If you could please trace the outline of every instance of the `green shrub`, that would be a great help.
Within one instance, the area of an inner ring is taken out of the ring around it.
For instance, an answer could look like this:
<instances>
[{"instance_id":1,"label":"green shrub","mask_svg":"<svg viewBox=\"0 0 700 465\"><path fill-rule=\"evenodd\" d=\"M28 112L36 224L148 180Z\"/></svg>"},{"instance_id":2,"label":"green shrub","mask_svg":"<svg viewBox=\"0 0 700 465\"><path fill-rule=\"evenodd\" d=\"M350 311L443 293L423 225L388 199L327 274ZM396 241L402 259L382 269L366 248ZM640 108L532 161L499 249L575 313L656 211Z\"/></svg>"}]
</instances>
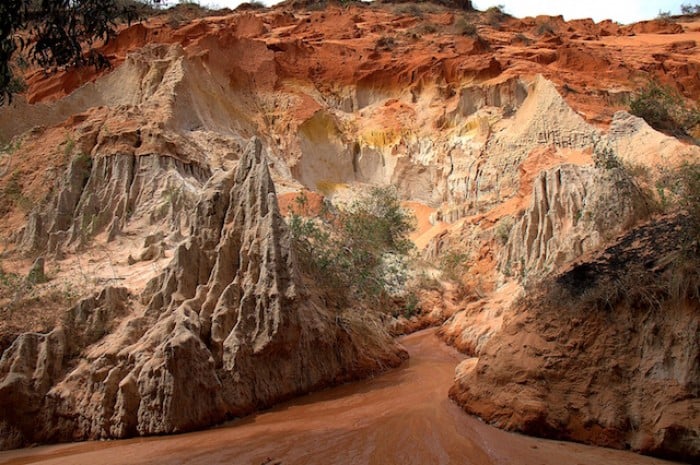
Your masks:
<instances>
[{"instance_id":1,"label":"green shrub","mask_svg":"<svg viewBox=\"0 0 700 465\"><path fill-rule=\"evenodd\" d=\"M31 211L32 204L31 200L24 194L22 184L21 186L20 177L21 177L19 172L14 172L10 178L2 191L3 196L13 205L18 207L25 212Z\"/></svg>"},{"instance_id":2,"label":"green shrub","mask_svg":"<svg viewBox=\"0 0 700 465\"><path fill-rule=\"evenodd\" d=\"M391 50L397 45L396 41L393 37L389 36L381 36L376 42L374 47L378 50Z\"/></svg>"},{"instance_id":3,"label":"green shrub","mask_svg":"<svg viewBox=\"0 0 700 465\"><path fill-rule=\"evenodd\" d=\"M395 9L395 13L402 15L408 15L413 16L417 18L422 18L424 13L420 6L416 3L407 4L401 5Z\"/></svg>"},{"instance_id":4,"label":"green shrub","mask_svg":"<svg viewBox=\"0 0 700 465\"><path fill-rule=\"evenodd\" d=\"M689 130L700 123L700 112L696 109L687 106L683 97L674 89L651 81L630 103L630 113L644 119L649 125L658 130L672 133L676 135L687 135Z\"/></svg>"},{"instance_id":5,"label":"green shrub","mask_svg":"<svg viewBox=\"0 0 700 465\"><path fill-rule=\"evenodd\" d=\"M425 23L420 26L419 27L419 32L423 34L432 34L437 33L438 29L436 25L432 23Z\"/></svg>"},{"instance_id":6,"label":"green shrub","mask_svg":"<svg viewBox=\"0 0 700 465\"><path fill-rule=\"evenodd\" d=\"M689 4L682 4L680 8L683 15L695 15L700 14L700 5L696 4L695 5Z\"/></svg>"},{"instance_id":7,"label":"green shrub","mask_svg":"<svg viewBox=\"0 0 700 465\"><path fill-rule=\"evenodd\" d=\"M687 248L700 248L700 163L686 163L678 168L667 172L660 180L657 188L666 210L674 210L679 209L685 211L688 217L688 227L684 238Z\"/></svg>"},{"instance_id":8,"label":"green shrub","mask_svg":"<svg viewBox=\"0 0 700 465\"><path fill-rule=\"evenodd\" d=\"M461 280L463 275L467 272L468 268L469 254L463 250L455 249L453 250L447 250L442 253L439 258L439 266L442 272L442 277L454 282L459 283Z\"/></svg>"},{"instance_id":9,"label":"green shrub","mask_svg":"<svg viewBox=\"0 0 700 465\"><path fill-rule=\"evenodd\" d=\"M515 222L512 216L505 216L498 222L495 228L495 235L500 245L505 245L509 239L510 233L513 227Z\"/></svg>"},{"instance_id":10,"label":"green shrub","mask_svg":"<svg viewBox=\"0 0 700 465\"><path fill-rule=\"evenodd\" d=\"M595 146L593 156L595 168L610 170L618 169L623 167L622 163L613 149L608 146Z\"/></svg>"},{"instance_id":11,"label":"green shrub","mask_svg":"<svg viewBox=\"0 0 700 465\"><path fill-rule=\"evenodd\" d=\"M478 32L476 26L463 17L460 17L455 20L454 26L455 28L455 33L460 35L467 36L471 36L473 37L478 35Z\"/></svg>"},{"instance_id":12,"label":"green shrub","mask_svg":"<svg viewBox=\"0 0 700 465\"><path fill-rule=\"evenodd\" d=\"M417 314L421 312L420 300L415 292L409 292L405 298L405 302L403 316L406 318L410 318Z\"/></svg>"},{"instance_id":13,"label":"green shrub","mask_svg":"<svg viewBox=\"0 0 700 465\"><path fill-rule=\"evenodd\" d=\"M341 209L335 209L327 206L320 212L312 216L302 216L296 212L289 215L289 224L296 250L307 270L316 277L321 285L346 302L353 298L368 301L382 299L393 289L404 284L408 277L401 257L407 257L413 246L407 236L414 227L414 217L401 206L396 190L392 188L374 188L371 192ZM300 212L306 212L307 199L303 193L296 200Z\"/></svg>"},{"instance_id":14,"label":"green shrub","mask_svg":"<svg viewBox=\"0 0 700 465\"><path fill-rule=\"evenodd\" d=\"M624 307L640 311L663 311L669 304L700 300L700 250L697 233L697 220L687 211L680 214L659 218L631 230L591 261L576 264L559 275L531 283L527 291L534 299L530 305L564 309L578 313L588 313L592 311L616 311ZM693 175L692 184L700 184L700 168Z\"/></svg>"},{"instance_id":15,"label":"green shrub","mask_svg":"<svg viewBox=\"0 0 700 465\"><path fill-rule=\"evenodd\" d=\"M555 30L553 26L550 22L543 22L538 25L536 33L541 36L544 35L550 34L554 34Z\"/></svg>"},{"instance_id":16,"label":"green shrub","mask_svg":"<svg viewBox=\"0 0 700 465\"><path fill-rule=\"evenodd\" d=\"M512 41L514 43L518 43L526 45L530 45L533 41L533 40L521 33L517 33L514 37Z\"/></svg>"},{"instance_id":17,"label":"green shrub","mask_svg":"<svg viewBox=\"0 0 700 465\"><path fill-rule=\"evenodd\" d=\"M504 21L508 15L504 11L504 5L498 5L488 8L484 13L485 22L495 28L498 28Z\"/></svg>"},{"instance_id":18,"label":"green shrub","mask_svg":"<svg viewBox=\"0 0 700 465\"><path fill-rule=\"evenodd\" d=\"M122 21L129 23L138 20L146 19L146 18L154 16L159 12L160 7L164 6L164 2L157 3L152 1L126 0L115 0L115 4L117 8L118 14L117 18Z\"/></svg>"}]
</instances>

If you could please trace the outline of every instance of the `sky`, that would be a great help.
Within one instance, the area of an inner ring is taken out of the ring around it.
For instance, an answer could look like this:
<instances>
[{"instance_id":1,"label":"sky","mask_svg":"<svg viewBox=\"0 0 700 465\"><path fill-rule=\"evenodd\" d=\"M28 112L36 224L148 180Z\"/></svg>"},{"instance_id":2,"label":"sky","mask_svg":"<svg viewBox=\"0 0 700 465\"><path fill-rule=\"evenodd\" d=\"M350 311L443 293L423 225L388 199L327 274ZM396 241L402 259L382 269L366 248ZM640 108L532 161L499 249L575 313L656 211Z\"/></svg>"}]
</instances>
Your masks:
<instances>
[{"instance_id":1,"label":"sky","mask_svg":"<svg viewBox=\"0 0 700 465\"><path fill-rule=\"evenodd\" d=\"M604 0L473 0L475 7L482 10L495 5L504 5L506 12L516 17L535 16L539 14L562 15L567 19L592 18L597 21L609 19L625 24L646 19L651 19L657 16L660 11L669 11L673 14L679 14L681 3L700 4L700 1L686 0L640 0L634 1ZM199 0L202 5L234 8L241 3L241 0ZM274 4L276 0L262 0L266 5Z\"/></svg>"},{"instance_id":2,"label":"sky","mask_svg":"<svg viewBox=\"0 0 700 465\"><path fill-rule=\"evenodd\" d=\"M581 1L571 0L554 1L550 0L503 0L499 1L479 0L473 0L475 7L482 10L494 5L503 4L507 13L517 17L534 16L539 14L562 15L567 19L592 18L597 21L609 19L625 24L642 20L655 18L661 11L679 14L681 3L689 3L693 4L700 3L688 0L646 0L630 1L608 0L585 0Z\"/></svg>"}]
</instances>

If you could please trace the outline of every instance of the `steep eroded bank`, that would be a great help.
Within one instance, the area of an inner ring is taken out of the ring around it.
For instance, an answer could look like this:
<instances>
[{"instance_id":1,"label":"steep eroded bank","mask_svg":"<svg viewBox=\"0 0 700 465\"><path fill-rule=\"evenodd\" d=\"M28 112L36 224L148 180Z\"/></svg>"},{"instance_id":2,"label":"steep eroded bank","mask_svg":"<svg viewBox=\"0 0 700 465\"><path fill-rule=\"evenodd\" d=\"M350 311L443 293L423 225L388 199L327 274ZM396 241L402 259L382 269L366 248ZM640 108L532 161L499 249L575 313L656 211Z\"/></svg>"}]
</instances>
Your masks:
<instances>
[{"instance_id":1,"label":"steep eroded bank","mask_svg":"<svg viewBox=\"0 0 700 465\"><path fill-rule=\"evenodd\" d=\"M611 447L628 448L644 453L695 463L700 457L700 317L697 243L688 250L684 245L688 217L658 219L634 229L602 253L570 266L561 274L530 287L525 297L514 303L504 318L501 330L481 348L477 358L470 358L460 364L450 396L468 411L501 428L540 436L574 440Z\"/></svg>"}]
</instances>

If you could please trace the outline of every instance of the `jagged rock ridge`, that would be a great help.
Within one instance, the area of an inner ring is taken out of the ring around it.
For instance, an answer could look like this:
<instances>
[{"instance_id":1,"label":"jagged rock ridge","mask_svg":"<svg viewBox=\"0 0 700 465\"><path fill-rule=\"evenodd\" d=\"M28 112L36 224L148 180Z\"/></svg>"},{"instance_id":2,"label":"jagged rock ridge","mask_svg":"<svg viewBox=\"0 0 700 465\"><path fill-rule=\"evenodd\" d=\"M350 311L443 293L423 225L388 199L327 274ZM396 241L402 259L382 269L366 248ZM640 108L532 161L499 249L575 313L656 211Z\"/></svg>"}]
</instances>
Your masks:
<instances>
[{"instance_id":1,"label":"jagged rock ridge","mask_svg":"<svg viewBox=\"0 0 700 465\"><path fill-rule=\"evenodd\" d=\"M643 192L623 169L568 165L562 165L540 173L534 181L531 205L524 214L513 226L500 258L500 269L525 276L530 273L540 276L557 269L586 253L597 249L608 240L625 231L650 214L651 208Z\"/></svg>"},{"instance_id":2,"label":"jagged rock ridge","mask_svg":"<svg viewBox=\"0 0 700 465\"><path fill-rule=\"evenodd\" d=\"M209 180L196 210L190 237L177 248L170 266L149 284L141 296L142 306L123 289L107 289L96 298L83 301L57 329L46 335L28 334L20 336L0 360L1 389L8 401L0 423L4 448L20 446L31 442L114 437L179 432L207 426L233 416L245 414L292 396L402 363L406 353L391 342L385 333L352 314L331 312L322 305L319 296L304 286L303 272L295 261L287 227L278 210L274 186L270 178L259 140L246 149L237 169L218 173ZM43 420L37 429L37 417Z\"/></svg>"},{"instance_id":3,"label":"jagged rock ridge","mask_svg":"<svg viewBox=\"0 0 700 465\"><path fill-rule=\"evenodd\" d=\"M71 160L56 195L45 207L36 209L31 214L21 235L20 247L24 252L62 254L67 248L86 245L97 233L107 232L106 241L112 241L134 217L147 218L149 223L164 222L170 231L177 235L190 223L191 219L185 212L186 203L194 196L192 192L199 188L210 176L209 170L193 163L184 163L172 157L153 155L119 155L91 157L87 155L78 155Z\"/></svg>"}]
</instances>

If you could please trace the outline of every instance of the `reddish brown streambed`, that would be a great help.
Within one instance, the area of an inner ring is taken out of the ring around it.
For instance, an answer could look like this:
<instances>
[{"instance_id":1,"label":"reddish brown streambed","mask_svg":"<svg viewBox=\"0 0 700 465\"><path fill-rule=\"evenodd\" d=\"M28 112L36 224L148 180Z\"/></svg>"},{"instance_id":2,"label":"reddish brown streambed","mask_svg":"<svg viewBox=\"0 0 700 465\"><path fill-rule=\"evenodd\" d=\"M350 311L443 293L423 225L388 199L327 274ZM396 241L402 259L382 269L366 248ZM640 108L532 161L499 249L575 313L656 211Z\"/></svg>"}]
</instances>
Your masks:
<instances>
[{"instance_id":1,"label":"reddish brown streambed","mask_svg":"<svg viewBox=\"0 0 700 465\"><path fill-rule=\"evenodd\" d=\"M588 465L662 464L667 462L626 452L531 438L499 431L465 414L446 398L455 367L462 356L439 342L432 329L406 337L402 341L411 354L411 360L401 368L373 379L348 385L307 396L265 412L208 431L172 436L104 442L91 442L40 447L0 453L0 464L185 464L244 464L255 465L278 463L288 465L375 464L379 465L440 464L565 464Z\"/></svg>"}]
</instances>

